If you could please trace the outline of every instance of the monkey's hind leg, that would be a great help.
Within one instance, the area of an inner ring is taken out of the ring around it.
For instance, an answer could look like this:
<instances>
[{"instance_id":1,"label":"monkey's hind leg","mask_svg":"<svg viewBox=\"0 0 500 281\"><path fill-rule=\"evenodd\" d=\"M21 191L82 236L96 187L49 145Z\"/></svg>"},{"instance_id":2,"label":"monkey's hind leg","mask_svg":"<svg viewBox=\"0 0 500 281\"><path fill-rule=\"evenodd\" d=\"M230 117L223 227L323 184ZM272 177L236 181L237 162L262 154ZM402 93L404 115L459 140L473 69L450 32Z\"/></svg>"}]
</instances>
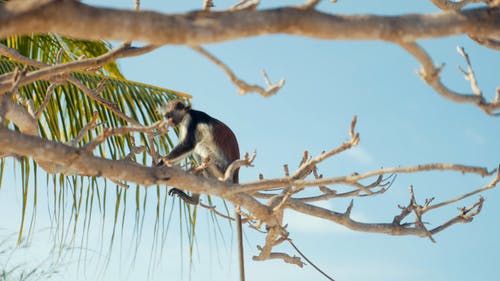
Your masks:
<instances>
[{"instance_id":1,"label":"monkey's hind leg","mask_svg":"<svg viewBox=\"0 0 500 281\"><path fill-rule=\"evenodd\" d=\"M200 202L199 201L200 194L194 193L190 196L185 193L185 192L181 190L176 188L173 188L168 191L168 195L172 196L176 195L180 198L185 202L189 204L196 205Z\"/></svg>"}]
</instances>

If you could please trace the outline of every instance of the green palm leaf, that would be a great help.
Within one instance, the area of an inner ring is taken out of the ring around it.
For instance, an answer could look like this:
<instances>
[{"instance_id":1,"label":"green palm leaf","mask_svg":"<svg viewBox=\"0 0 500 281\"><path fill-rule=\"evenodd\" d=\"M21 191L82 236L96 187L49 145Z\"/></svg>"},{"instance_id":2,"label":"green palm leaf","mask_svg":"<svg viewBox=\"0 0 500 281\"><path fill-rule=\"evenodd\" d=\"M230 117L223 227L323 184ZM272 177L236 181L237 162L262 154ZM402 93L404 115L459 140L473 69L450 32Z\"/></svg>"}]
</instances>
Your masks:
<instances>
[{"instance_id":1,"label":"green palm leaf","mask_svg":"<svg viewBox=\"0 0 500 281\"><path fill-rule=\"evenodd\" d=\"M117 233L123 233L123 229L127 227L125 221L127 191L123 191L121 187L115 185L116 192L109 192L107 183L95 178L57 175L47 175L47 184L53 186L53 192L47 192L48 200L53 202L49 211L53 226L52 232L57 244L53 247L62 249L79 242L76 248L89 250L88 237L96 228L92 226L91 221L101 218L100 232L103 239L109 228L106 223L106 215L114 214L113 225L107 247L110 253ZM95 112L101 125L86 132L84 138L75 146L82 146L91 141L102 132L104 126L115 128L130 125L128 121L124 120L103 104L91 98L74 85L67 83L55 86L53 93L48 93L50 82L38 81L19 88L19 94L23 99L33 101L35 110L41 106L47 94L51 97L39 120L39 133L41 137L64 143L71 143L88 123L92 122ZM149 125L161 118L156 111L159 105L174 98L190 98L186 95L167 89L126 80L115 63L109 63L101 69L90 72L73 72L72 76L90 89L95 89L101 82L106 81L99 96L139 124ZM34 35L30 36L14 36L1 40L0 43L15 49L24 56L49 64L56 64L74 60L82 56L95 57L109 51L112 46L108 43L70 39L54 35ZM37 200L37 164L27 159L21 159L21 165L13 170L21 175L23 199L22 217L18 238L19 244L29 238L34 229ZM112 136L98 146L94 152L103 157L114 159L124 158L131 150L134 140L137 145L153 146L163 154L169 151L173 142L167 137L156 137L151 144L144 134L137 134L132 136ZM140 189L137 185L130 195L135 197L128 204L136 202L134 226L134 231L136 252L141 239L148 198L148 189ZM168 228L158 227L160 220L165 226L165 219L170 219L170 213L158 211L162 201L165 210L166 200L166 189L157 188L155 194L149 194L150 199L156 196L157 206L155 228L153 232L154 247L163 247ZM0 75L11 72L17 67L21 68L25 66L0 55ZM148 154L144 151L136 160L150 166ZM187 222L194 231L195 216L187 215ZM2 182L4 163L3 158L0 162L0 183ZM113 193L117 195L114 202L106 202ZM121 223L117 216L121 211L122 216ZM188 248L192 249L192 238ZM31 214L31 220L24 219ZM91 215L97 211L100 215ZM28 207L32 200L32 208ZM196 214L191 208L190 213ZM82 260L87 255L83 253ZM29 226L24 226L30 221Z\"/></svg>"}]
</instances>

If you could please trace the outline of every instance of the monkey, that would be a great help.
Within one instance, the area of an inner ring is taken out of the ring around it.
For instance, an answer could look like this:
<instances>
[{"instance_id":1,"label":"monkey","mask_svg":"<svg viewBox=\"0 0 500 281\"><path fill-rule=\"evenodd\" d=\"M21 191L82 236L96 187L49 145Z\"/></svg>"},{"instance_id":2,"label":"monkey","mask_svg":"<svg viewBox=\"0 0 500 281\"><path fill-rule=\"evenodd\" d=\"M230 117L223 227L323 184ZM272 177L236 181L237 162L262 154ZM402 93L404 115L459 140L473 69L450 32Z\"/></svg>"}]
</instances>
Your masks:
<instances>
[{"instance_id":1,"label":"monkey","mask_svg":"<svg viewBox=\"0 0 500 281\"><path fill-rule=\"evenodd\" d=\"M204 176L216 178L224 174L229 165L240 157L238 142L235 135L229 127L222 122L201 111L194 110L189 106L185 105L183 101L179 100L174 100L163 106L163 113L169 127L179 127L179 142L168 155L162 157L158 165L164 165L171 166L183 159L191 152L200 163L206 158L210 159L210 163ZM199 203L199 194L193 194L191 197L181 190L174 188L169 191L169 195L177 195L187 203L195 205ZM233 183L238 183L239 179L238 170L236 170L232 179Z\"/></svg>"},{"instance_id":2,"label":"monkey","mask_svg":"<svg viewBox=\"0 0 500 281\"><path fill-rule=\"evenodd\" d=\"M179 127L179 143L164 157L162 157L158 165L166 165L171 166L177 163L191 152L200 163L205 159L209 158L210 164L204 172L204 176L216 178L224 174L229 165L234 161L240 158L238 142L234 133L227 125L220 121L201 111L193 110L181 100L172 100L162 108L163 113L169 127ZM240 272L240 280L244 280L241 214L237 213L236 218L237 231L239 246ZM183 191L173 187L168 193L170 195L176 195L187 203L197 205L199 202L199 194L188 195ZM239 169L236 169L233 175L232 182L239 183Z\"/></svg>"}]
</instances>

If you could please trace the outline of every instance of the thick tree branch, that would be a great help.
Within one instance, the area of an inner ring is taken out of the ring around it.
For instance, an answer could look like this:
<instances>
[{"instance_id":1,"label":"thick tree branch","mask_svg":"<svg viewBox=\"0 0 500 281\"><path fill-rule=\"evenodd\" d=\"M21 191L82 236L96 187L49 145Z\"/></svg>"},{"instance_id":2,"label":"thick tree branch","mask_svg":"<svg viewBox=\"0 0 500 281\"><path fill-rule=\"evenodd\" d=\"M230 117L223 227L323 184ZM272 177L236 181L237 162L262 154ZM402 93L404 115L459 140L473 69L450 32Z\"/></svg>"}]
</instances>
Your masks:
<instances>
[{"instance_id":1,"label":"thick tree branch","mask_svg":"<svg viewBox=\"0 0 500 281\"><path fill-rule=\"evenodd\" d=\"M413 235L432 238L433 235L456 223L470 222L474 216L478 214L482 206L482 201L461 210L458 216L429 231L425 226L421 216L428 211L445 206L496 186L500 179L500 174L488 185L464 195L435 205L431 205L432 200L427 200L424 206L418 205L413 195L409 206L390 223L364 223L353 220L350 216L353 208L352 202L343 214L305 203L304 199L292 197L304 187L337 183L351 185L362 190L358 185L361 180L373 177L377 177L371 184L363 185L365 189L383 185L383 175L391 175L395 173L412 173L433 170L452 170L464 173L474 173L484 176L490 174L487 169L453 164L434 164L384 169L348 176L325 179L318 176L313 180L295 180L289 175L283 179L261 180L259 187L254 184L235 184L195 175L177 168L161 167L146 167L127 160L110 160L96 157L84 148L80 149L12 131L6 128L0 128L0 147L2 152L32 157L37 161L45 161L55 165L63 166L69 171L74 171L77 175L109 178L126 188L125 182L132 182L145 186L164 184L193 192L218 196L248 211L246 222L257 220L257 229L265 222L267 232L266 241L259 254L253 259L258 260L278 258L294 264L301 265L300 259L284 253L272 252L273 247L288 239L288 233L283 225L284 210L289 208L305 214L329 220L357 231L383 233L393 235ZM274 188L277 181L284 190L279 194L270 198L267 203L260 202L250 195L257 190L268 190ZM150 128L141 128L125 127L105 132L102 138L132 131L154 129ZM401 223L410 212L415 212L416 218L414 223ZM233 163L234 169L242 164L248 164L252 158L248 157L244 161ZM351 125L351 135L356 139L357 134ZM307 164L308 158L305 154L302 167Z\"/></svg>"},{"instance_id":2,"label":"thick tree branch","mask_svg":"<svg viewBox=\"0 0 500 281\"><path fill-rule=\"evenodd\" d=\"M271 226L276 225L276 221L271 215L269 208L261 204L253 198L245 194L228 194L227 190L233 188L234 184L227 183L214 179L194 175L177 168L163 167L147 167L125 160L111 160L97 157L83 149L79 149L63 144L57 143L34 136L29 136L4 128L0 128L0 151L13 153L50 162L57 165L61 165L81 176L104 177L134 183L148 187L152 185L165 184L194 192L219 196L235 204L245 208L262 221Z\"/></svg>"},{"instance_id":3,"label":"thick tree branch","mask_svg":"<svg viewBox=\"0 0 500 281\"><path fill-rule=\"evenodd\" d=\"M252 10L213 12L195 12L178 15L170 15L147 11L132 11L92 7L76 1L66 0L46 0L41 3L31 0L10 1L0 7L0 38L15 34L25 34L53 32L66 36L89 39L101 39L127 41L135 40L149 42L156 45L171 44L181 44L194 46L267 34L287 34L322 39L338 40L349 39L355 40L414 41L420 39L442 37L461 34L467 34L484 38L500 38L500 8L496 7L471 9L459 12L423 15L413 14L396 16L354 15L331 15L311 9L303 9L295 7L288 7L266 10ZM37 8L29 7L35 3Z\"/></svg>"}]
</instances>

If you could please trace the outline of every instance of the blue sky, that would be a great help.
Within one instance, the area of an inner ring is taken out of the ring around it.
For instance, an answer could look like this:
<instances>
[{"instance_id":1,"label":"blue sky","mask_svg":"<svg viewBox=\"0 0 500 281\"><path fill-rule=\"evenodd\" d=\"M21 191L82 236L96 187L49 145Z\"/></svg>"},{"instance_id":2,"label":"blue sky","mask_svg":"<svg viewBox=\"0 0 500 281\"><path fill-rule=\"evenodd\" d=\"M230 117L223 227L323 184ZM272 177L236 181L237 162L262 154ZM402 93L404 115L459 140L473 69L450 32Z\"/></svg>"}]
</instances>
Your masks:
<instances>
[{"instance_id":1,"label":"blue sky","mask_svg":"<svg viewBox=\"0 0 500 281\"><path fill-rule=\"evenodd\" d=\"M283 176L283 163L295 168L306 149L314 156L347 140L350 121L357 114L361 143L357 148L322 163L319 168L325 176L335 176L387 167L436 162L450 162L494 168L500 163L498 140L500 136L500 119L489 117L473 106L453 103L442 98L423 82L416 72L420 67L417 61L398 46L386 42L348 41L325 41L282 35L274 35L210 45L205 47L230 66L240 78L250 83L264 84L260 71L264 68L272 80L286 79L285 87L275 96L266 99L255 94L239 96L236 88L219 68L187 47L179 46L165 46L144 56L118 61L127 78L192 94L193 107L206 112L228 124L236 134L243 152L258 150L254 168L242 169L241 182L256 180L261 172L267 178ZM500 191L495 189L484 193L486 200L482 213L469 224L457 225L435 236L437 243L418 237L398 237L354 232L333 223L288 212L286 218L293 241L320 267L339 281L360 280L497 280L500 255L499 231ZM231 229L223 223L222 230L227 232L226 240L215 243L202 219L198 226L198 235L192 267L190 272L186 248L181 258L175 229L169 233L171 241L151 278L156 279L197 280L236 280L237 272L236 253ZM400 175L389 191L376 198L354 198L353 218L367 222L389 222L398 212L397 205L409 202L408 186L413 184L418 200L433 197L441 201L482 186L491 180L442 172L433 172L414 175ZM456 45L463 46L469 54L481 88L488 100L494 97L495 88L500 86L500 53L476 45L465 36L421 41L436 64L446 63L441 78L453 90L470 93L470 86L456 66L466 67L464 60L456 51ZM262 245L264 237L246 227L247 280L271 280L276 277L285 280L320 280L321 276L310 266L300 268L277 261L253 262L251 256L257 254L256 245ZM324 0L319 8L332 13L365 13L386 14L439 12L429 1L341 1L334 4ZM149 262L141 258L132 270L114 260L104 280L142 279ZM154 10L169 13L180 12L200 7L202 1L152 1L142 0L142 10ZM432 225L438 225L456 213L456 208L475 203L476 197L426 217ZM133 8L133 1L92 0L82 2L110 7ZM322 203L326 207L339 211L344 211L349 201L340 200ZM64 277L85 279L73 264L64 272ZM262 7L270 7L299 1L262 1ZM0 207L18 210L20 204L13 200ZM18 223L17 219L5 223L4 228L15 230ZM2 187L3 198L19 198ZM234 2L214 1L217 6L230 6ZM291 247L285 245L280 250L296 255ZM145 242L141 253L147 256L150 245ZM206 210L200 210L200 218L206 217ZM43 210L38 223L43 226Z\"/></svg>"}]
</instances>

